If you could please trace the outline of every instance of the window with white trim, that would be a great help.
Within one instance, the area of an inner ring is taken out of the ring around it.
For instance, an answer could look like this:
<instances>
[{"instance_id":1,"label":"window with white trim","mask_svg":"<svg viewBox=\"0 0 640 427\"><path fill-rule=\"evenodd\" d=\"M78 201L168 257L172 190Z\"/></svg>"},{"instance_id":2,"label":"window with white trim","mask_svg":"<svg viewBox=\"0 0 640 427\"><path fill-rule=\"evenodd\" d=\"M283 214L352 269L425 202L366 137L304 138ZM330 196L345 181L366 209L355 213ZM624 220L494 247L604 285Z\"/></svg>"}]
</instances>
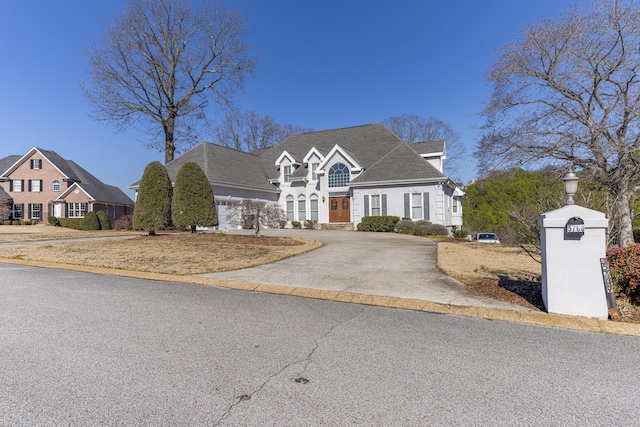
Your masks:
<instances>
[{"instance_id":1,"label":"window with white trim","mask_svg":"<svg viewBox=\"0 0 640 427\"><path fill-rule=\"evenodd\" d=\"M289 165L285 165L287 166L283 166L283 182L290 182L291 172L291 166Z\"/></svg>"},{"instance_id":2,"label":"window with white trim","mask_svg":"<svg viewBox=\"0 0 640 427\"><path fill-rule=\"evenodd\" d=\"M15 192L22 192L23 190L23 180L15 179L17 180L12 180L12 191Z\"/></svg>"},{"instance_id":3,"label":"window with white trim","mask_svg":"<svg viewBox=\"0 0 640 427\"><path fill-rule=\"evenodd\" d=\"M31 208L30 217L32 219L42 219L42 204L31 204Z\"/></svg>"},{"instance_id":4,"label":"window with white trim","mask_svg":"<svg viewBox=\"0 0 640 427\"><path fill-rule=\"evenodd\" d=\"M458 205L459 201L458 200L454 198L453 200L452 211L454 213L458 213Z\"/></svg>"},{"instance_id":5,"label":"window with white trim","mask_svg":"<svg viewBox=\"0 0 640 427\"><path fill-rule=\"evenodd\" d=\"M422 203L422 193L411 193L411 205L412 219L417 220L422 219L423 212Z\"/></svg>"},{"instance_id":6,"label":"window with white trim","mask_svg":"<svg viewBox=\"0 0 640 427\"><path fill-rule=\"evenodd\" d=\"M61 187L60 182L59 180L54 180L52 183L52 190L55 191L60 191Z\"/></svg>"},{"instance_id":7,"label":"window with white trim","mask_svg":"<svg viewBox=\"0 0 640 427\"><path fill-rule=\"evenodd\" d=\"M328 187L343 187L348 186L350 179L350 173L349 169L346 165L341 163L337 163L332 166L329 170L328 175Z\"/></svg>"},{"instance_id":8,"label":"window with white trim","mask_svg":"<svg viewBox=\"0 0 640 427\"><path fill-rule=\"evenodd\" d=\"M310 198L310 219L313 221L318 221L319 219L318 199L318 195L312 195Z\"/></svg>"},{"instance_id":9,"label":"window with white trim","mask_svg":"<svg viewBox=\"0 0 640 427\"><path fill-rule=\"evenodd\" d=\"M371 211L370 215L373 216L381 216L381 210L380 195L371 195Z\"/></svg>"},{"instance_id":10,"label":"window with white trim","mask_svg":"<svg viewBox=\"0 0 640 427\"><path fill-rule=\"evenodd\" d=\"M317 174L316 172L319 165L319 163L312 163L311 166L311 177L312 181L316 181L318 179Z\"/></svg>"},{"instance_id":11,"label":"window with white trim","mask_svg":"<svg viewBox=\"0 0 640 427\"><path fill-rule=\"evenodd\" d=\"M293 196L289 195L286 199L286 211L287 221L294 221L294 200Z\"/></svg>"},{"instance_id":12,"label":"window with white trim","mask_svg":"<svg viewBox=\"0 0 640 427\"><path fill-rule=\"evenodd\" d=\"M42 167L42 160L40 159L31 159L30 163L31 167L31 169L41 169Z\"/></svg>"},{"instance_id":13,"label":"window with white trim","mask_svg":"<svg viewBox=\"0 0 640 427\"><path fill-rule=\"evenodd\" d=\"M86 212L86 203L70 202L72 203L68 203L68 217L71 218L82 218L85 216Z\"/></svg>"},{"instance_id":14,"label":"window with white trim","mask_svg":"<svg viewBox=\"0 0 640 427\"><path fill-rule=\"evenodd\" d=\"M23 218L23 214L24 204L13 204L12 209L12 213L13 219L21 219Z\"/></svg>"},{"instance_id":15,"label":"window with white trim","mask_svg":"<svg viewBox=\"0 0 640 427\"><path fill-rule=\"evenodd\" d=\"M41 180L29 180L30 186L30 190L28 191L35 192L41 192L42 190L41 186L42 182Z\"/></svg>"},{"instance_id":16,"label":"window with white trim","mask_svg":"<svg viewBox=\"0 0 640 427\"><path fill-rule=\"evenodd\" d=\"M305 197L301 195L298 199L298 221L302 222L306 221L306 201Z\"/></svg>"}]
</instances>

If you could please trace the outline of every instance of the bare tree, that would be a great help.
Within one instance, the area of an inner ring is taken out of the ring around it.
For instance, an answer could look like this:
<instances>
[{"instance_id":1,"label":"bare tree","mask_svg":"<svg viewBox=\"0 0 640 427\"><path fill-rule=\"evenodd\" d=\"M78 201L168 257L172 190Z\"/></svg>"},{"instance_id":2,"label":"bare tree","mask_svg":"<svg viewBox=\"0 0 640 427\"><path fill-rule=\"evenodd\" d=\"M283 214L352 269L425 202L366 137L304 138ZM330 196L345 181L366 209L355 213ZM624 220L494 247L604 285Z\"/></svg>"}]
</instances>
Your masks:
<instances>
[{"instance_id":1,"label":"bare tree","mask_svg":"<svg viewBox=\"0 0 640 427\"><path fill-rule=\"evenodd\" d=\"M267 115L261 115L252 110L244 112L240 111L232 111L226 114L225 118L214 128L213 132L218 143L225 146L239 150L246 151L273 147L291 135L302 132L306 130L298 126L288 124L284 125L278 123L271 117Z\"/></svg>"},{"instance_id":2,"label":"bare tree","mask_svg":"<svg viewBox=\"0 0 640 427\"><path fill-rule=\"evenodd\" d=\"M92 48L87 55L91 85L82 89L92 108L92 118L110 123L120 130L140 126L151 134L149 146L165 152L165 163L173 160L175 151L182 145L191 146L196 143L200 124L205 120L204 111L211 100L223 105L231 104L233 94L243 87L246 78L255 72L256 61L248 52L248 44L244 39L246 32L241 16L223 5L209 0L199 2L199 8L193 11L188 0L130 0L124 13L109 30L100 43Z\"/></svg>"},{"instance_id":3,"label":"bare tree","mask_svg":"<svg viewBox=\"0 0 640 427\"><path fill-rule=\"evenodd\" d=\"M450 171L452 176L458 174L459 161L463 159L466 155L466 147L462 144L460 135L447 123L431 116L426 119L418 115L404 114L400 116L394 116L387 118L384 122L387 127L404 141L410 143L443 140L445 141L447 153L447 163L446 161L447 173Z\"/></svg>"},{"instance_id":4,"label":"bare tree","mask_svg":"<svg viewBox=\"0 0 640 427\"><path fill-rule=\"evenodd\" d=\"M12 199L0 199L0 221L3 221L9 219L12 211Z\"/></svg>"},{"instance_id":5,"label":"bare tree","mask_svg":"<svg viewBox=\"0 0 640 427\"><path fill-rule=\"evenodd\" d=\"M526 29L519 40L504 47L499 58L490 71L488 78L493 85L493 92L483 115L486 120L477 153L483 168L510 165L568 164L589 170L600 171L603 184L608 188L612 201L613 220L617 228L619 244L633 243L630 203L636 183L635 177L640 171L640 51L637 44L640 39L640 10L632 0L599 0L591 10L584 11L576 7L563 14L557 22L543 21Z\"/></svg>"},{"instance_id":6,"label":"bare tree","mask_svg":"<svg viewBox=\"0 0 640 427\"><path fill-rule=\"evenodd\" d=\"M228 210L227 220L232 224L237 226L241 225L245 228L253 228L255 237L259 237L261 227L278 228L280 221L284 221L286 217L284 212L280 206L276 203L270 203L263 201L248 199L243 199L242 201L233 203Z\"/></svg>"}]
</instances>

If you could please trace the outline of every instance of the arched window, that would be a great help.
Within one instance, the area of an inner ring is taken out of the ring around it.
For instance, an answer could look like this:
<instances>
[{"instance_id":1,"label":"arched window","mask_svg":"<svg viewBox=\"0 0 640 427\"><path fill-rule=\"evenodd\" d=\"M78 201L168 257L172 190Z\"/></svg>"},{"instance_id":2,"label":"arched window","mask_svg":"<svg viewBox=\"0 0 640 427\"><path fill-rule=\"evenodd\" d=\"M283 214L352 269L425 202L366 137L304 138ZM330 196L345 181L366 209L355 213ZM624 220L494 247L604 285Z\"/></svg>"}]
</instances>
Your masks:
<instances>
[{"instance_id":1,"label":"arched window","mask_svg":"<svg viewBox=\"0 0 640 427\"><path fill-rule=\"evenodd\" d=\"M328 173L328 187L343 187L347 186L350 180L350 175L349 168L345 165L341 163L333 164Z\"/></svg>"},{"instance_id":2,"label":"arched window","mask_svg":"<svg viewBox=\"0 0 640 427\"><path fill-rule=\"evenodd\" d=\"M286 197L286 209L287 221L293 221L294 219L294 197L290 195Z\"/></svg>"},{"instance_id":3,"label":"arched window","mask_svg":"<svg viewBox=\"0 0 640 427\"><path fill-rule=\"evenodd\" d=\"M302 194L298 199L298 221L302 222L306 221L306 202L305 198Z\"/></svg>"},{"instance_id":4,"label":"arched window","mask_svg":"<svg viewBox=\"0 0 640 427\"><path fill-rule=\"evenodd\" d=\"M55 191L60 191L60 181L58 180L54 180L52 184L52 190Z\"/></svg>"}]
</instances>

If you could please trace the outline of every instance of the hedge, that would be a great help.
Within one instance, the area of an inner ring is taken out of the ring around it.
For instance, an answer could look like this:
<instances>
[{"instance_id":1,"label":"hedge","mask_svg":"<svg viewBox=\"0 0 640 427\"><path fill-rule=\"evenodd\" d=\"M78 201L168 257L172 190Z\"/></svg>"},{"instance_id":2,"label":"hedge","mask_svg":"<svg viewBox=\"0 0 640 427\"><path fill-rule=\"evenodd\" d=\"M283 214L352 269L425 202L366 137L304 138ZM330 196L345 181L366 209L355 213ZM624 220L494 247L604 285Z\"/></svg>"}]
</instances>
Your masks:
<instances>
[{"instance_id":1,"label":"hedge","mask_svg":"<svg viewBox=\"0 0 640 427\"><path fill-rule=\"evenodd\" d=\"M632 304L640 305L640 244L631 244L624 248L616 247L608 248L607 255L614 292L618 297L627 301Z\"/></svg>"},{"instance_id":2,"label":"hedge","mask_svg":"<svg viewBox=\"0 0 640 427\"><path fill-rule=\"evenodd\" d=\"M400 221L400 218L396 216L364 216L361 222L358 226L358 231L383 232L394 232L396 224Z\"/></svg>"}]
</instances>

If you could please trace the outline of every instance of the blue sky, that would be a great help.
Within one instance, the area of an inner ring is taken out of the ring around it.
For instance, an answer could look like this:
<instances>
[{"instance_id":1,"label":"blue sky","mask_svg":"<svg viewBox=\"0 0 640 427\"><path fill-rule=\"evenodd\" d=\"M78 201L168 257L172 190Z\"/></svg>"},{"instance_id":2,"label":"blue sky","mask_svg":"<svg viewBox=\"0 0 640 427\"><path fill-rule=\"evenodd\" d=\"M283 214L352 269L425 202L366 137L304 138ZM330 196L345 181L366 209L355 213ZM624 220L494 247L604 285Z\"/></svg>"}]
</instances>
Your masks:
<instances>
[{"instance_id":1,"label":"blue sky","mask_svg":"<svg viewBox=\"0 0 640 427\"><path fill-rule=\"evenodd\" d=\"M521 29L544 18L554 19L567 7L577 2L566 0L452 0L448 1L416 0L397 1L363 0L286 1L282 0L227 0L225 4L242 11L249 28L252 52L260 58L257 75L249 81L237 100L239 108L269 115L278 121L322 130L381 122L389 116L412 114L435 117L449 123L472 153L476 140L477 115L491 91L484 78L500 47L518 38ZM0 37L2 41L0 75L0 129L3 134L0 155L23 154L34 146L55 151L65 158L75 161L106 183L118 186L133 196L125 187L139 179L145 166L153 160L164 160L163 154L144 147L145 135L135 131L119 132L88 117L88 107L79 86L88 80L84 67L84 53L124 10L127 0L4 1L0 7ZM470 157L461 163L460 178L466 184L476 176L476 162ZM204 134L203 140L213 140Z\"/></svg>"}]
</instances>

